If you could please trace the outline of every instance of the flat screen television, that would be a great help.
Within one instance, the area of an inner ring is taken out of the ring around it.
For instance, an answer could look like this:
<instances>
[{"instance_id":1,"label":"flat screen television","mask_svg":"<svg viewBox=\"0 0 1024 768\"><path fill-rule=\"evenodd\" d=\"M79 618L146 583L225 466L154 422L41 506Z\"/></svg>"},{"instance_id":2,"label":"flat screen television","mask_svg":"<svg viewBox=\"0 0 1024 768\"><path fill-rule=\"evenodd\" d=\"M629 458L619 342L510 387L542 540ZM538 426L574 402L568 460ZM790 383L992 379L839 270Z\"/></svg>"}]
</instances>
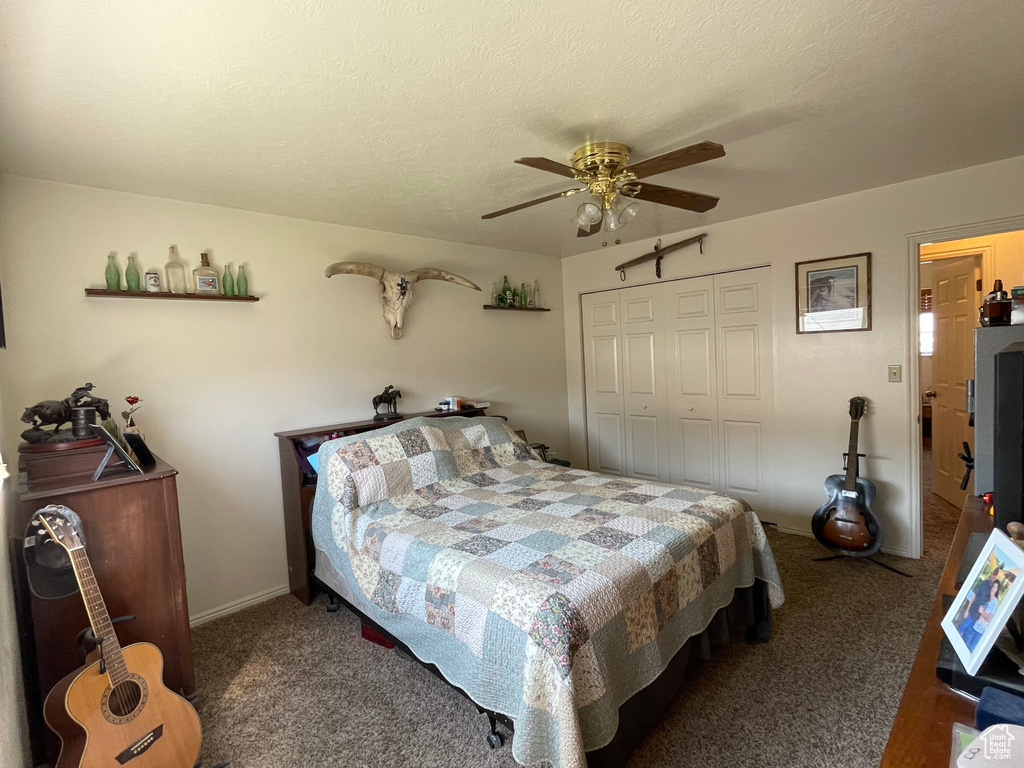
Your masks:
<instances>
[{"instance_id":1,"label":"flat screen television","mask_svg":"<svg viewBox=\"0 0 1024 768\"><path fill-rule=\"evenodd\" d=\"M1024 522L1024 342L1017 342L1009 345L995 355L995 397L993 463L994 477L994 509L995 525L1004 531L1010 522Z\"/></svg>"}]
</instances>

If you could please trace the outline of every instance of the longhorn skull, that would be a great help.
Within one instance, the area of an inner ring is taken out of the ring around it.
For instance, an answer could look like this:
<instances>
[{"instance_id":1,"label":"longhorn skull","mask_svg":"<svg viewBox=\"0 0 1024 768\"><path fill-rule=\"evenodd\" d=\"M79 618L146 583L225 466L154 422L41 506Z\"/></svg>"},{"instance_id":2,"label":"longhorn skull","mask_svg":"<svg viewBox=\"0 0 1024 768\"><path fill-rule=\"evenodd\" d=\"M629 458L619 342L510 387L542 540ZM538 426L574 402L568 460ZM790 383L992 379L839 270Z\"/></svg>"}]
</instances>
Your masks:
<instances>
[{"instance_id":1,"label":"longhorn skull","mask_svg":"<svg viewBox=\"0 0 1024 768\"><path fill-rule=\"evenodd\" d=\"M421 280L442 280L479 291L479 287L465 278L444 270L433 268L423 268L411 270L405 274L392 271L371 263L346 261L332 264L325 270L326 278L338 274L351 274L367 276L379 280L382 290L383 315L390 328L391 337L396 340L402 337L404 311L412 303L412 285Z\"/></svg>"}]
</instances>

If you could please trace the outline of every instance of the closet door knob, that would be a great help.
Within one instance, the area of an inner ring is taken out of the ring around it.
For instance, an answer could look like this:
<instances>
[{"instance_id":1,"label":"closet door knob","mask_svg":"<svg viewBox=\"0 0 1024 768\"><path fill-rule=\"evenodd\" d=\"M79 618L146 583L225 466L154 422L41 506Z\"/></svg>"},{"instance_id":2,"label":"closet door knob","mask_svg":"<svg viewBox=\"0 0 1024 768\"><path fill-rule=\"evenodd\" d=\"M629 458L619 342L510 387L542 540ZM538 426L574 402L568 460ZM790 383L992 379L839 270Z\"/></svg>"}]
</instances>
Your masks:
<instances>
[{"instance_id":1,"label":"closet door knob","mask_svg":"<svg viewBox=\"0 0 1024 768\"><path fill-rule=\"evenodd\" d=\"M695 407L691 406L687 409L692 412L695 409L693 408Z\"/></svg>"},{"instance_id":2,"label":"closet door knob","mask_svg":"<svg viewBox=\"0 0 1024 768\"><path fill-rule=\"evenodd\" d=\"M642 407L643 409L647 409L648 408L647 404L643 404Z\"/></svg>"}]
</instances>

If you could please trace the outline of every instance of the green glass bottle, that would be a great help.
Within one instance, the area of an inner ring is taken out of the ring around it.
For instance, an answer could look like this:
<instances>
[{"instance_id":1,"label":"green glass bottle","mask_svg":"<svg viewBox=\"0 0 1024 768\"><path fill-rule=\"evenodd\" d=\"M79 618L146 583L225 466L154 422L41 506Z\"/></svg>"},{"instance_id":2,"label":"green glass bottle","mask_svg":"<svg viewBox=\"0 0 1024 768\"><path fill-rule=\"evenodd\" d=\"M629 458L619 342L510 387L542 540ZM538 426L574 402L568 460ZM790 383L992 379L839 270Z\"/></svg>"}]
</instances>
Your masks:
<instances>
[{"instance_id":1,"label":"green glass bottle","mask_svg":"<svg viewBox=\"0 0 1024 768\"><path fill-rule=\"evenodd\" d=\"M518 288L513 288L512 295L513 293L513 298L509 305L510 306L519 307L521 299Z\"/></svg>"},{"instance_id":2,"label":"green glass bottle","mask_svg":"<svg viewBox=\"0 0 1024 768\"><path fill-rule=\"evenodd\" d=\"M130 292L141 292L141 283L140 274L135 262L135 253L128 255L127 267L125 273L126 290Z\"/></svg>"},{"instance_id":3,"label":"green glass bottle","mask_svg":"<svg viewBox=\"0 0 1024 768\"><path fill-rule=\"evenodd\" d=\"M512 306L514 297L513 292L508 280L507 275L505 275L502 289L502 293L505 297L507 306Z\"/></svg>"},{"instance_id":4,"label":"green glass bottle","mask_svg":"<svg viewBox=\"0 0 1024 768\"><path fill-rule=\"evenodd\" d=\"M239 265L237 273L237 278L235 282L236 295L238 296L245 297L249 295L248 290L248 285L247 276L244 269L244 265Z\"/></svg>"},{"instance_id":5,"label":"green glass bottle","mask_svg":"<svg viewBox=\"0 0 1024 768\"><path fill-rule=\"evenodd\" d=\"M520 289L520 307L527 307L527 299L526 284L521 282Z\"/></svg>"},{"instance_id":6,"label":"green glass bottle","mask_svg":"<svg viewBox=\"0 0 1024 768\"><path fill-rule=\"evenodd\" d=\"M116 292L121 290L121 285L120 272L115 260L116 258L116 252L112 251L108 254L108 263L105 270L105 281L107 291Z\"/></svg>"},{"instance_id":7,"label":"green glass bottle","mask_svg":"<svg viewBox=\"0 0 1024 768\"><path fill-rule=\"evenodd\" d=\"M223 276L221 284L222 288L222 292L224 296L235 296L235 290L234 281L230 271L230 264L227 264L224 269Z\"/></svg>"}]
</instances>

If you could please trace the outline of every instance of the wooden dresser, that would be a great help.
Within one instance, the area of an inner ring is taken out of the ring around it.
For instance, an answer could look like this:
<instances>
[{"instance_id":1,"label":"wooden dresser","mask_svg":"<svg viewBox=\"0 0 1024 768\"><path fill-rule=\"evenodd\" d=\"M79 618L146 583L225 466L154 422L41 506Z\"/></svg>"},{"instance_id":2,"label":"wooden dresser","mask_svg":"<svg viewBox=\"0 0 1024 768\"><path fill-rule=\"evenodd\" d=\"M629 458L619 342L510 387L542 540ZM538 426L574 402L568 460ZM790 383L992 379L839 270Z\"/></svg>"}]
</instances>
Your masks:
<instances>
[{"instance_id":1,"label":"wooden dresser","mask_svg":"<svg viewBox=\"0 0 1024 768\"><path fill-rule=\"evenodd\" d=\"M175 477L178 471L161 460L140 474L114 470L93 483L90 471L83 473L82 467L95 467L104 449L94 451L84 449L66 458L19 455L19 489L11 536L12 561L26 657L26 686L34 754L42 749L54 757L58 743L45 728L38 707L54 684L83 663L76 642L79 632L89 624L81 594L54 600L42 600L29 591L19 546L25 527L35 511L50 504L66 505L81 517L90 559L111 618L133 614L137 619L115 625L122 646L145 640L159 646L164 658L164 681L173 690L190 696L196 690Z\"/></svg>"},{"instance_id":2,"label":"wooden dresser","mask_svg":"<svg viewBox=\"0 0 1024 768\"><path fill-rule=\"evenodd\" d=\"M486 416L485 408L464 408L458 411L432 411L408 414L389 421L365 420L275 433L279 443L285 533L291 595L308 605L314 596L311 586L310 576L314 563L314 548L312 543L310 509L316 487L316 478L304 472L300 464L299 446L305 442L329 439L363 433L416 417Z\"/></svg>"},{"instance_id":3,"label":"wooden dresser","mask_svg":"<svg viewBox=\"0 0 1024 768\"><path fill-rule=\"evenodd\" d=\"M951 742L952 723L959 722L973 726L975 703L954 692L936 676L936 663L944 633L940 625L946 611L943 602L943 595L956 595L955 581L971 532L989 533L994 525L986 505L977 497L968 495L937 590L912 669L899 706L881 762L881 768L931 768L948 765Z\"/></svg>"}]
</instances>

